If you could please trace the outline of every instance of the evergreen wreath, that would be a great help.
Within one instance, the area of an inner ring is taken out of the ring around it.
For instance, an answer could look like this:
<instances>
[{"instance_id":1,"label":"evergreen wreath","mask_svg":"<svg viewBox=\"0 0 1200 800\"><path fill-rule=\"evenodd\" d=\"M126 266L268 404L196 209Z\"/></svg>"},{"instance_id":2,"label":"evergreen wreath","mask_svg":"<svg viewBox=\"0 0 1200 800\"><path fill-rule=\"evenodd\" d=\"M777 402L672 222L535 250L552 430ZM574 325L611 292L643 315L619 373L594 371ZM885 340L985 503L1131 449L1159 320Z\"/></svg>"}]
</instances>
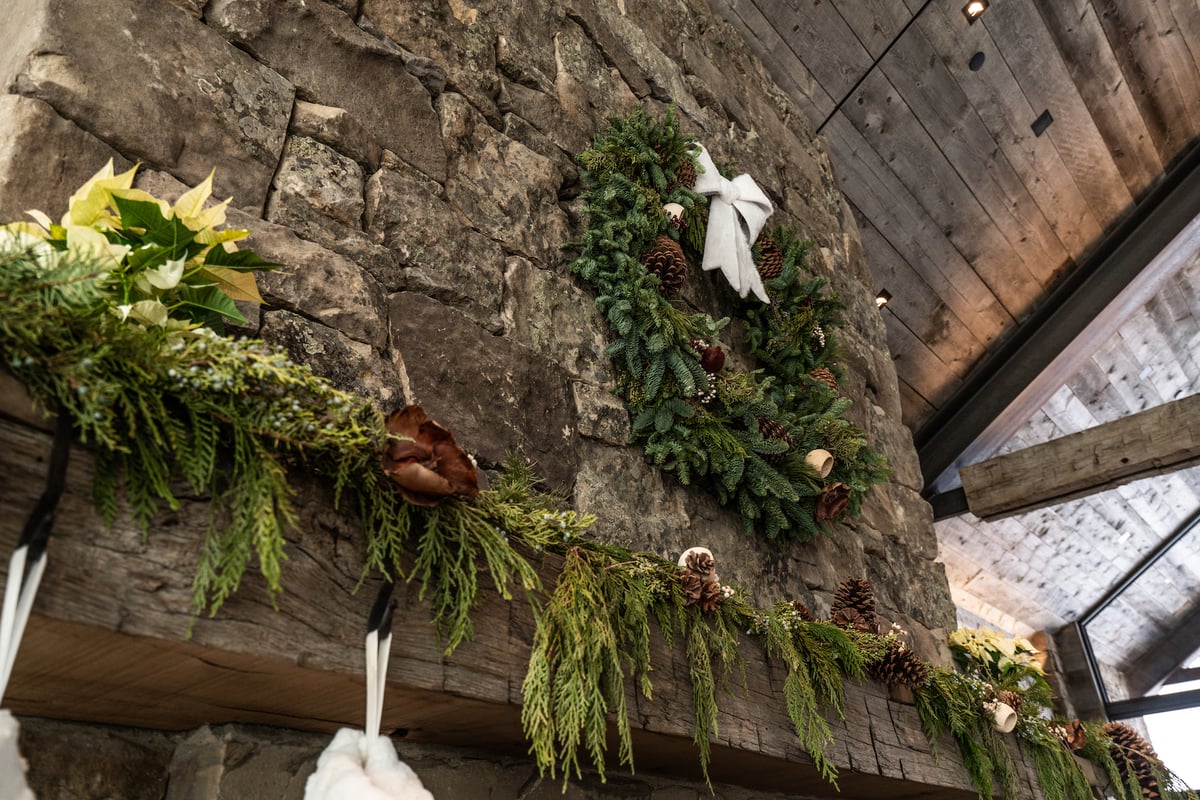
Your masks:
<instances>
[{"instance_id":1,"label":"evergreen wreath","mask_svg":"<svg viewBox=\"0 0 1200 800\"><path fill-rule=\"evenodd\" d=\"M584 196L588 224L570 268L597 288L596 304L609 323L614 338L606 350L616 372L616 393L624 399L633 417L632 439L643 443L648 459L686 484L705 479L721 504L736 506L748 534L758 525L770 539L809 540L823 531L823 521L837 519L845 509L856 515L867 491L890 475L883 457L868 446L864 433L843 417L853 401L839 395L836 386L840 301L826 293L826 281L804 272L808 244L784 227L757 243L755 256L773 302L738 301L738 319L746 346L761 368L748 373L724 365L717 337L730 320L682 310L669 299L684 270L680 257L696 264L705 239L707 198L692 191L689 180L695 173L694 138L683 133L670 110L661 124L641 110L615 121L578 158L589 187ZM806 460L806 453L824 449L833 457L832 472L825 476Z\"/></svg>"}]
</instances>

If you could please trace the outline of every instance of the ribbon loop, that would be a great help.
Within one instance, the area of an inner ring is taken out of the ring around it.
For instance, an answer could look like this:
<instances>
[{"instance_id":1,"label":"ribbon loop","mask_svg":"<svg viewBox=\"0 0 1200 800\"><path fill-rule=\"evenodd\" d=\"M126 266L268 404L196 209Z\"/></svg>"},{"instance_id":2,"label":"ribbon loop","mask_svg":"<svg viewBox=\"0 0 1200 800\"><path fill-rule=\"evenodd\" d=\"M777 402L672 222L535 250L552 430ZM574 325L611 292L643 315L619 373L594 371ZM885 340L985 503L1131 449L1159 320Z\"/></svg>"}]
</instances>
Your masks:
<instances>
[{"instance_id":1,"label":"ribbon loop","mask_svg":"<svg viewBox=\"0 0 1200 800\"><path fill-rule=\"evenodd\" d=\"M695 187L696 192L710 197L710 212L702 264L704 270L719 269L742 299L752 292L764 303L770 302L755 265L750 249L773 211L771 202L748 174L738 175L731 181L721 176L706 149L697 143L696 159L699 167Z\"/></svg>"}]
</instances>

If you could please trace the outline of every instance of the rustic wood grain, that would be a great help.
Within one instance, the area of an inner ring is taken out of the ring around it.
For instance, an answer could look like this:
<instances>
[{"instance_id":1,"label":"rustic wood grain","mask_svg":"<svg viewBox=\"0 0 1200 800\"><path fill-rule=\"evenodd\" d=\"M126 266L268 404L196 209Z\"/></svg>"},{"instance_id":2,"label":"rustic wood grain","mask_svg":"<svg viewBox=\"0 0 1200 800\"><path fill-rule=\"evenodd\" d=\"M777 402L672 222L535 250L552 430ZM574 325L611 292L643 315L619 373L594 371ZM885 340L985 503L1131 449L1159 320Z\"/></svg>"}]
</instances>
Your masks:
<instances>
[{"instance_id":1,"label":"rustic wood grain","mask_svg":"<svg viewBox=\"0 0 1200 800\"><path fill-rule=\"evenodd\" d=\"M1077 88L1132 195L1136 198L1149 188L1162 171L1163 166L1129 85L1112 50L1096 12L1089 0L1033 0L1035 5L1065 63Z\"/></svg>"},{"instance_id":2,"label":"rustic wood grain","mask_svg":"<svg viewBox=\"0 0 1200 800\"><path fill-rule=\"evenodd\" d=\"M994 137L974 110L956 78L918 26L901 39L879 66L903 98L908 107L975 196L986 215L1002 233L1024 268L1042 284L1049 282L1071 262L1071 255L1030 193L1025 178L1017 173Z\"/></svg>"},{"instance_id":3,"label":"rustic wood grain","mask_svg":"<svg viewBox=\"0 0 1200 800\"><path fill-rule=\"evenodd\" d=\"M298 496L300 525L290 538L283 578L287 591L274 611L259 578L250 574L216 619L197 619L192 637L187 638L190 578L210 510L203 499L184 499L178 511L160 514L146 536L123 515L109 530L94 516L89 497L91 461L86 449L75 448L44 580L5 704L19 714L168 729L185 729L208 723L247 722L323 731L362 723L362 638L375 580L354 595L362 564L354 520L333 510L320 486L305 486ZM489 593L476 614L476 637L446 658L429 621L429 610L410 587L400 583L383 726L406 730L411 739L519 754L528 749L519 725L519 699L533 628L528 606ZM847 796L933 797L966 800L974 795L952 742L943 742L936 761L921 733L914 707L890 702L880 686L847 685L848 718L829 720L838 743L828 750ZM782 699L783 668L747 642L746 691L734 682L723 695L710 774L717 781L821 795L830 791L797 744ZM654 702L634 698L635 755L638 769L696 777L687 663L681 649L656 638L653 656ZM50 435L20 424L0 421L0 505L10 511L0 518L0 542L7 552L41 488ZM544 580L552 583L558 561L551 556L540 566ZM890 743L877 754L875 739Z\"/></svg>"},{"instance_id":4,"label":"rustic wood grain","mask_svg":"<svg viewBox=\"0 0 1200 800\"><path fill-rule=\"evenodd\" d=\"M1009 516L1091 494L1120 484L1190 466L1200 460L1200 394L1139 413L1122 417L1099 427L962 468L960 472L972 514L986 520Z\"/></svg>"},{"instance_id":5,"label":"rustic wood grain","mask_svg":"<svg viewBox=\"0 0 1200 800\"><path fill-rule=\"evenodd\" d=\"M1043 136L1054 143L1079 188L1103 226L1120 217L1131 205L1133 199L1103 137L1099 131L1046 27L1031 0L1007 0L992 6L982 19L983 25L1001 50L1021 89L1033 107L1034 115L1024 124L1028 125L1044 110L1049 110L1055 121Z\"/></svg>"},{"instance_id":6,"label":"rustic wood grain","mask_svg":"<svg viewBox=\"0 0 1200 800\"><path fill-rule=\"evenodd\" d=\"M838 12L845 24L852 30L856 37L872 58L878 59L904 27L912 18L913 14L901 0L831 0L831 4Z\"/></svg>"},{"instance_id":7,"label":"rustic wood grain","mask_svg":"<svg viewBox=\"0 0 1200 800\"><path fill-rule=\"evenodd\" d=\"M813 4L798 4L784 0L752 0L752 4L776 30L792 51L836 104L844 98L855 84L868 71L873 59L831 3Z\"/></svg>"},{"instance_id":8,"label":"rustic wood grain","mask_svg":"<svg viewBox=\"0 0 1200 800\"><path fill-rule=\"evenodd\" d=\"M1077 257L1096 241L1107 221L1098 219L1054 144L1049 138L1035 136L1029 126L1043 109L1036 109L1026 97L1003 52L983 25L964 26L961 14L954 10L945 10L933 5L923 14L918 25L921 34L929 40L972 104L973 109L993 136L1005 158L1022 177L1031 193L1072 256ZM977 72L969 70L970 59L977 51L985 56L984 68Z\"/></svg>"},{"instance_id":9,"label":"rustic wood grain","mask_svg":"<svg viewBox=\"0 0 1200 800\"><path fill-rule=\"evenodd\" d=\"M1020 316L1041 293L1041 285L1020 260L1011 256L1011 245L987 215L985 210L883 73L875 70L864 80L842 112L875 151L899 178L907 189L1010 314Z\"/></svg>"},{"instance_id":10,"label":"rustic wood grain","mask_svg":"<svg viewBox=\"0 0 1200 800\"><path fill-rule=\"evenodd\" d=\"M1130 84L1144 120L1164 164L1168 162L1200 132L1200 75L1183 36L1184 31L1174 24L1172 12L1166 3L1144 3L1131 0L1091 0L1126 80Z\"/></svg>"}]
</instances>

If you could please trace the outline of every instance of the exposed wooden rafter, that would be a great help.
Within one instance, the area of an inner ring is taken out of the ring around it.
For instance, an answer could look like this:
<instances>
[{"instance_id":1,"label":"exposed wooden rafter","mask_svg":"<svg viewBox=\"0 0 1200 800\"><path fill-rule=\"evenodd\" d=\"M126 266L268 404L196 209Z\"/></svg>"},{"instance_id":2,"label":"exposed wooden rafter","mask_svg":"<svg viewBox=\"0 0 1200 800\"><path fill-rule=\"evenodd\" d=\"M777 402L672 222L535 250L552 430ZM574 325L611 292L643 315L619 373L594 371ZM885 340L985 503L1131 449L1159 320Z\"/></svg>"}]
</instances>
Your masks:
<instances>
[{"instance_id":1,"label":"exposed wooden rafter","mask_svg":"<svg viewBox=\"0 0 1200 800\"><path fill-rule=\"evenodd\" d=\"M1200 463L1200 395L1193 395L1113 422L962 468L960 474L970 511L982 520L998 519L1061 503L1144 478Z\"/></svg>"}]
</instances>

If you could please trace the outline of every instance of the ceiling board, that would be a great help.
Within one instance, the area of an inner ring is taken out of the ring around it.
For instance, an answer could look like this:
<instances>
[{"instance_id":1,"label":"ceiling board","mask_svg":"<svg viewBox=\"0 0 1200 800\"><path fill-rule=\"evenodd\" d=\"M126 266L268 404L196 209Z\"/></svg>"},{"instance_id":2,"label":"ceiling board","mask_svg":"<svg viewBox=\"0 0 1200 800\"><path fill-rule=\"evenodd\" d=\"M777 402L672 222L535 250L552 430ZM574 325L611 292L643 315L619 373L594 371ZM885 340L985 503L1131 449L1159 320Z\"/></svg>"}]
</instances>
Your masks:
<instances>
[{"instance_id":1,"label":"ceiling board","mask_svg":"<svg viewBox=\"0 0 1200 800\"><path fill-rule=\"evenodd\" d=\"M901 0L832 0L830 4L837 10L843 21L853 32L861 44L873 59L878 59L885 51L890 43L910 21L912 13Z\"/></svg>"},{"instance_id":2,"label":"ceiling board","mask_svg":"<svg viewBox=\"0 0 1200 800\"><path fill-rule=\"evenodd\" d=\"M1095 11L1088 0L1033 0L1077 87L1129 190L1135 197L1141 195L1162 171L1163 165L1131 91Z\"/></svg>"},{"instance_id":3,"label":"ceiling board","mask_svg":"<svg viewBox=\"0 0 1200 800\"><path fill-rule=\"evenodd\" d=\"M918 29L901 39L880 65L880 70L890 81L919 122L975 196L984 212L1004 234L1010 245L1035 278L1043 282L1051 279L1071 256L1030 193L1026 184L1011 165L992 134L975 111L955 76L944 64L927 38Z\"/></svg>"},{"instance_id":4,"label":"ceiling board","mask_svg":"<svg viewBox=\"0 0 1200 800\"><path fill-rule=\"evenodd\" d=\"M1028 125L1044 110L1050 111L1055 120L1045 134L1054 144L1078 187L1103 226L1112 223L1128 209L1133 199L1105 141L1082 98L1047 28L1030 0L1005 0L995 3L981 19L981 24L992 37L1033 109L1034 117L1029 119Z\"/></svg>"},{"instance_id":5,"label":"ceiling board","mask_svg":"<svg viewBox=\"0 0 1200 800\"><path fill-rule=\"evenodd\" d=\"M1126 80L1130 83L1136 101L1162 161L1168 162L1195 137L1200 125L1200 77L1195 60L1175 19L1176 12L1184 20L1187 29L1194 30L1199 12L1195 3L1181 3L1171 10L1166 2L1148 3L1131 0L1091 0Z\"/></svg>"}]
</instances>

